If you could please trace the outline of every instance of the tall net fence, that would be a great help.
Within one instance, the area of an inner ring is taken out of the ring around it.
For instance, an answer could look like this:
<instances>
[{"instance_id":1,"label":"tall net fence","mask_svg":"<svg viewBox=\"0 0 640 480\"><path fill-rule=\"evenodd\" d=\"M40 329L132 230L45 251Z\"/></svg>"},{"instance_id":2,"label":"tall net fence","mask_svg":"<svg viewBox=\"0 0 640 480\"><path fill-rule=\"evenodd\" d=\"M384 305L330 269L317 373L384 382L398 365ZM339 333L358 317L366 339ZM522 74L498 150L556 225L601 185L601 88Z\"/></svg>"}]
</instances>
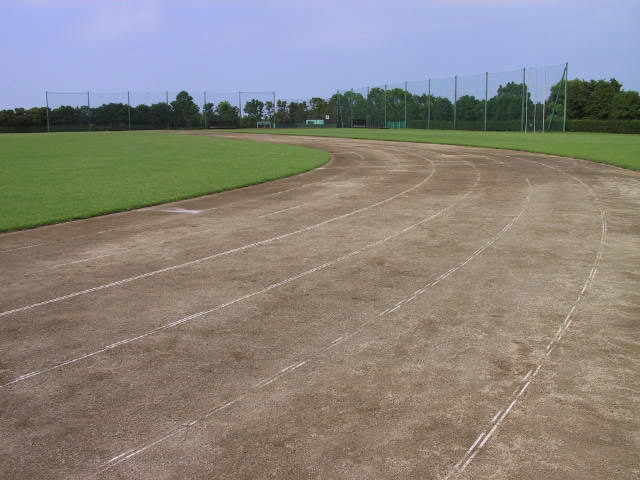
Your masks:
<instances>
[{"instance_id":1,"label":"tall net fence","mask_svg":"<svg viewBox=\"0 0 640 480\"><path fill-rule=\"evenodd\" d=\"M528 68L514 71L422 80L355 89L338 91L339 115L338 126L345 127L442 129L512 131L534 132L539 131L565 130L565 117L567 68L566 64L552 67Z\"/></svg>"},{"instance_id":2,"label":"tall net fence","mask_svg":"<svg viewBox=\"0 0 640 480\"><path fill-rule=\"evenodd\" d=\"M482 130L536 132L566 130L567 76L568 65L564 64L550 67L528 68L513 71L421 80L338 90L333 95L296 98L283 97L272 91L218 93L210 91L192 92L180 91L130 92L46 92L46 107L0 111L0 130L48 131L137 130L161 129L286 127L391 128Z\"/></svg>"}]
</instances>

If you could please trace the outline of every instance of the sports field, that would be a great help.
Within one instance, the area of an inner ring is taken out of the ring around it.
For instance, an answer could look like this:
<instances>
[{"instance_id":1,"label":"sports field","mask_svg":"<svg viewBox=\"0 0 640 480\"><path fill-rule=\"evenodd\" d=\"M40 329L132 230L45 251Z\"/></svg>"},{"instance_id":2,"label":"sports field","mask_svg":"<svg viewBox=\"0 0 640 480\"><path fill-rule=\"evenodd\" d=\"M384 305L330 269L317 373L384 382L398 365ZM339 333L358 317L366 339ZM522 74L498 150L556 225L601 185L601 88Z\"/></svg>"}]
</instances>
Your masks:
<instances>
[{"instance_id":1,"label":"sports field","mask_svg":"<svg viewBox=\"0 0 640 480\"><path fill-rule=\"evenodd\" d=\"M318 166L330 160L326 152L304 147L239 141L170 134L163 132L107 132L101 133L8 134L0 136L0 231L12 230L168 202L245 186L292 175Z\"/></svg>"},{"instance_id":2,"label":"sports field","mask_svg":"<svg viewBox=\"0 0 640 480\"><path fill-rule=\"evenodd\" d=\"M489 132L450 130L400 129L369 129L357 128L323 129L304 128L302 129L284 129L258 130L259 133L290 135L324 136L346 138L400 141L486 147L544 153L572 158L579 158L609 164L640 171L640 135L593 133L551 133ZM249 133L255 133L257 130L244 130Z\"/></svg>"},{"instance_id":3,"label":"sports field","mask_svg":"<svg viewBox=\"0 0 640 480\"><path fill-rule=\"evenodd\" d=\"M9 479L190 480L275 478L505 480L638 478L640 350L637 340L639 303L640 173L606 165L533 153L431 144L199 131L203 155L224 138L271 142L254 146L267 152L279 143L329 151L332 161L308 172L257 185L121 213L0 234L0 477ZM190 142L184 135L157 134L169 142Z\"/></svg>"}]
</instances>

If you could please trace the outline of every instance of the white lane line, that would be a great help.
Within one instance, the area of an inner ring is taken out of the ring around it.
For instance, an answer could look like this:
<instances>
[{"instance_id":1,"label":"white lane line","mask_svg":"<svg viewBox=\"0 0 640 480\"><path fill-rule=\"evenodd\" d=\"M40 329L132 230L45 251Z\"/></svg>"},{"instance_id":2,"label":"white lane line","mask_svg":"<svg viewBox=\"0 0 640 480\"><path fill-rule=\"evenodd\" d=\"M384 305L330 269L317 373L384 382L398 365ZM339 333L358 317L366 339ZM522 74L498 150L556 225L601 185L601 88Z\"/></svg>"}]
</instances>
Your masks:
<instances>
[{"instance_id":1,"label":"white lane line","mask_svg":"<svg viewBox=\"0 0 640 480\"><path fill-rule=\"evenodd\" d=\"M241 200L213 207L198 210L198 212L207 212L216 210L225 207L258 200L262 198L274 196L294 190L310 186L324 183L340 175L340 173L330 176L320 181L312 182L272 193L261 195L254 198ZM118 230L121 229L117 227L90 234L86 234L73 236L58 240L5 250L0 251L0 253L6 253L25 248L31 248L41 246L50 245L71 240L88 237ZM145 207L127 211L116 212L112 215L129 214L134 214L147 211L153 212L162 211L163 204ZM58 227L68 225L68 222L64 222L38 227L40 230ZM311 173L323 167L321 167L297 174L295 178ZM94 220L95 216L87 218L75 220L74 222L84 222ZM156 224L151 222L143 224L136 224L136 227L142 227ZM23 233L20 231L10 232L2 235L13 235ZM359 168L359 165L352 167L342 167L345 169L350 169ZM332 160L335 160L335 156L341 153L336 154L329 152L332 156ZM222 194L232 192L237 189L217 193ZM356 153L360 158L364 158L355 152L346 152L349 153ZM289 180L292 178L284 178L278 180ZM186 202L193 199L186 199L181 202ZM254 186L263 185L264 184L258 184ZM92 258L101 258L101 256ZM175 237L177 239L182 237Z\"/></svg>"},{"instance_id":2,"label":"white lane line","mask_svg":"<svg viewBox=\"0 0 640 480\"><path fill-rule=\"evenodd\" d=\"M39 244L34 244L13 248L4 250L0 250L0 253L7 253L15 251L33 248L43 245L45 244L43 243L37 243Z\"/></svg>"},{"instance_id":3,"label":"white lane line","mask_svg":"<svg viewBox=\"0 0 640 480\"><path fill-rule=\"evenodd\" d=\"M336 339L334 341L312 353L303 361L299 362L294 368L290 365L274 375L270 376L259 382L255 386L244 392L229 403L234 403L249 395L251 391L255 392L267 385L271 384L275 380L285 376L291 373L298 368L313 361L311 357L319 355L329 350L336 344ZM120 454L117 461L103 465L95 475L98 475L129 459L178 434L185 431L185 427L178 427L168 432L156 440L135 450L128 450L128 455ZM379 315L368 320L351 332L345 334L341 337L342 341L348 340L363 330L367 326L379 318ZM473 444L484 445L489 436L495 431L497 424L492 427L487 436L480 435ZM220 407L214 407L210 412L193 420L192 423L204 420L214 412L220 411ZM518 219L522 216L529 202L531 191L531 184L527 181L529 184L529 192L523 208L516 217ZM503 229L484 245L490 245L496 242L505 232ZM472 447L468 449L472 456L476 455L479 450ZM504 419L513 405L512 404L502 416L498 423ZM461 468L465 469L469 462L467 459L467 463Z\"/></svg>"},{"instance_id":4,"label":"white lane line","mask_svg":"<svg viewBox=\"0 0 640 480\"><path fill-rule=\"evenodd\" d=\"M449 471L445 478L449 478L463 472L472 462L489 438L500 426L508 414L525 392L533 380L537 377L545 362L564 336L572 322L572 316L588 288L593 281L605 248L608 231L606 213L598 196L592 188L573 175L555 167L531 160L525 159L527 161L551 168L571 177L579 183L590 192L599 211L601 219L601 234L599 246L590 272L577 298L570 308L560 327L547 346L544 353L540 355L537 361L535 370L529 372L521 381L509 398L510 403L505 411L486 437L473 451L472 455L465 454ZM491 423L498 417L499 413L494 416Z\"/></svg>"},{"instance_id":5,"label":"white lane line","mask_svg":"<svg viewBox=\"0 0 640 480\"><path fill-rule=\"evenodd\" d=\"M168 329L173 328L236 304L253 297L290 283L311 274L344 261L369 249L375 248L408 232L440 216L467 198L476 187L479 181L479 175L476 169L476 179L474 185L464 195L454 202L438 211L396 232L341 256L281 281L222 304L217 305L209 309L198 312L155 328L139 335L121 340L89 353L16 378L0 386L1 389L41 374L48 373L61 368L87 359L124 345L138 341ZM431 175L435 173L435 168Z\"/></svg>"},{"instance_id":6,"label":"white lane line","mask_svg":"<svg viewBox=\"0 0 640 480\"><path fill-rule=\"evenodd\" d=\"M293 231L222 252L152 271L142 274L79 291L5 311L0 313L0 317L9 315L73 298L146 278L171 271L183 268L242 251L260 246L284 239L295 235L319 228L323 226L352 216L387 203L397 198L418 188L428 181L433 175L435 171L435 166L431 173L418 183L403 191L395 194L382 200L369 205L315 224Z\"/></svg>"},{"instance_id":7,"label":"white lane line","mask_svg":"<svg viewBox=\"0 0 640 480\"><path fill-rule=\"evenodd\" d=\"M492 418L490 422L490 424L493 424L501 413L502 413L502 409L500 409ZM475 444L471 447L471 451L474 447L475 449Z\"/></svg>"}]
</instances>

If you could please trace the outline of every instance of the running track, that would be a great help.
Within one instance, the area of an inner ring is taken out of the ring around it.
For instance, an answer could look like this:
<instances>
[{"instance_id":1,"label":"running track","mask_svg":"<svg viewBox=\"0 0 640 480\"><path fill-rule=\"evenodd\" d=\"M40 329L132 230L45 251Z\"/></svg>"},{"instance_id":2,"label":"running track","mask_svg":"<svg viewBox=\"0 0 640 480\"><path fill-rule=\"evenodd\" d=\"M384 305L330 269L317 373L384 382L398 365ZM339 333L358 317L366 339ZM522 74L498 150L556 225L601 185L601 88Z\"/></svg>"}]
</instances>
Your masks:
<instances>
[{"instance_id":1,"label":"running track","mask_svg":"<svg viewBox=\"0 0 640 480\"><path fill-rule=\"evenodd\" d=\"M262 185L124 213L0 235L0 478L13 479L411 478L420 479L634 478L640 475L640 389L640 278L640 174L613 167L543 155L464 147L353 140L216 133L221 136L306 145L330 151L333 161L311 172Z\"/></svg>"}]
</instances>

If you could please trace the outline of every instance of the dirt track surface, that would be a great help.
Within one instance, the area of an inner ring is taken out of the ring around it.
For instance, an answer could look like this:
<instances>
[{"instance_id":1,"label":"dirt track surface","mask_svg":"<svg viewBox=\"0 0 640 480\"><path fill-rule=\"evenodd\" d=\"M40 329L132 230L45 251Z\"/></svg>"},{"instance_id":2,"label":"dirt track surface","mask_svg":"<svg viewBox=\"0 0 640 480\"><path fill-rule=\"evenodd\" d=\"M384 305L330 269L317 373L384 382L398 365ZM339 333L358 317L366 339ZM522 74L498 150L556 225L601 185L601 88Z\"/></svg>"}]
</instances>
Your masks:
<instances>
[{"instance_id":1,"label":"dirt track surface","mask_svg":"<svg viewBox=\"0 0 640 480\"><path fill-rule=\"evenodd\" d=\"M640 280L640 174L612 167L536 154L447 146L337 139L241 135L258 140L315 146L332 152L332 162L311 172L266 184L160 206L0 236L0 477L4 479L255 479L262 478L569 479L638 478L640 474Z\"/></svg>"}]
</instances>

